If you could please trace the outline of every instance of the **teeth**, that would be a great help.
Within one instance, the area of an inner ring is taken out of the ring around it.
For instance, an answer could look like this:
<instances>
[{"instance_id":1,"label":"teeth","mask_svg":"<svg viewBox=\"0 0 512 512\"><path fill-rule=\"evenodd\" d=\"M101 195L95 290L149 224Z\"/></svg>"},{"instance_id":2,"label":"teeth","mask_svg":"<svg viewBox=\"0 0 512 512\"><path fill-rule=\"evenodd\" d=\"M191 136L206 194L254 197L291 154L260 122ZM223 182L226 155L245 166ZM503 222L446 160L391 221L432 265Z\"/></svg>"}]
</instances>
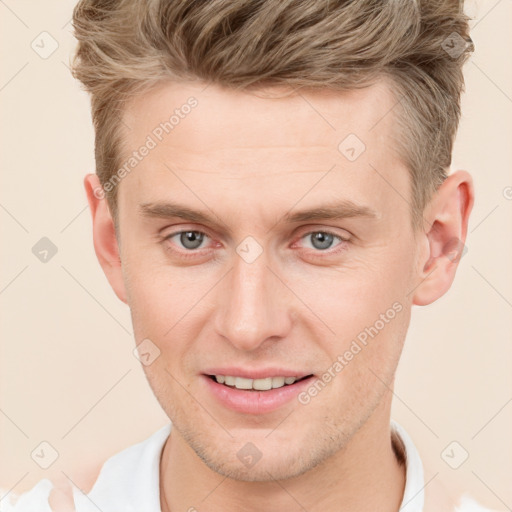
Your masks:
<instances>
[{"instance_id":1,"label":"teeth","mask_svg":"<svg viewBox=\"0 0 512 512\"><path fill-rule=\"evenodd\" d=\"M285 381L285 377L273 377L272 380L272 388L279 388L284 386Z\"/></svg>"},{"instance_id":2,"label":"teeth","mask_svg":"<svg viewBox=\"0 0 512 512\"><path fill-rule=\"evenodd\" d=\"M244 390L255 390L264 391L281 387L292 384L297 380L297 377L285 377L281 376L258 379L252 379L230 376L216 375L215 378L218 383Z\"/></svg>"},{"instance_id":3,"label":"teeth","mask_svg":"<svg viewBox=\"0 0 512 512\"><path fill-rule=\"evenodd\" d=\"M256 390L262 390L260 391L269 390L272 388L272 383L273 379L269 377L269 378L260 379L256 379L252 381L252 388Z\"/></svg>"},{"instance_id":4,"label":"teeth","mask_svg":"<svg viewBox=\"0 0 512 512\"><path fill-rule=\"evenodd\" d=\"M224 378L225 380L224 384L231 386L235 386L235 384L236 378L234 377L229 376L225 376Z\"/></svg>"},{"instance_id":5,"label":"teeth","mask_svg":"<svg viewBox=\"0 0 512 512\"><path fill-rule=\"evenodd\" d=\"M235 382L235 387L238 389L252 389L252 383L253 383L252 379L249 379L240 377L236 377Z\"/></svg>"}]
</instances>

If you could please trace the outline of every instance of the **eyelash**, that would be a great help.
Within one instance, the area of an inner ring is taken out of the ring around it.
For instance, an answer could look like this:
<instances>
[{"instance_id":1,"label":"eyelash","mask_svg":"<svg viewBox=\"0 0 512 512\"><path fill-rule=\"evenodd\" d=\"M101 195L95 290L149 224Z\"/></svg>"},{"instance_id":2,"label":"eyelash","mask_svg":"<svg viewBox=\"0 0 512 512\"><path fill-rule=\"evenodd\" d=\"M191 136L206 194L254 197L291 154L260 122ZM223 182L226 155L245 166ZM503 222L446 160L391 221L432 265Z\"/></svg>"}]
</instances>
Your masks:
<instances>
[{"instance_id":1,"label":"eyelash","mask_svg":"<svg viewBox=\"0 0 512 512\"><path fill-rule=\"evenodd\" d=\"M319 250L311 249L308 251L313 251L313 255L313 257L318 257L322 258L321 254L326 254L330 256L340 253L346 249L346 244L350 242L350 240L341 236L340 235L328 230L314 230L304 233L299 237L299 241L313 234L320 233L330 235L340 240L340 242L335 249L331 249ZM188 232L193 232L205 235L209 238L211 238L206 232L193 229L184 229L166 235L163 239L163 242L167 242L172 238L177 235ZM184 249L183 250L169 249L178 253L185 258L192 258L197 257L198 253L204 249L192 249L188 250ZM316 256L314 253L318 253Z\"/></svg>"}]
</instances>

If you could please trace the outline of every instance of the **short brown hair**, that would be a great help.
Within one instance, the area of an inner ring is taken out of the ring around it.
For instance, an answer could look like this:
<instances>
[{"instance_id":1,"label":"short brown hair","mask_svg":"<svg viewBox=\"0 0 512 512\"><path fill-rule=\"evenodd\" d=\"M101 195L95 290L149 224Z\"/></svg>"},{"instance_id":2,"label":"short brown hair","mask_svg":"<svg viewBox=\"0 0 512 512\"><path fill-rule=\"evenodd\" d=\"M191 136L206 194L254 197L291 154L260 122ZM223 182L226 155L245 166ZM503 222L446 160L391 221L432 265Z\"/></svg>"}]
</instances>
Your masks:
<instances>
[{"instance_id":1,"label":"short brown hair","mask_svg":"<svg viewBox=\"0 0 512 512\"><path fill-rule=\"evenodd\" d=\"M473 48L462 0L80 0L74 9L73 23L78 44L72 64L72 75L82 82L90 94L95 136L96 171L103 187L118 169L122 144L121 113L128 98L165 81L204 81L232 88L247 90L262 85L286 85L294 88L348 90L369 86L381 77L391 78L396 102L397 152L410 171L412 187L412 217L414 226L419 227L423 210L434 192L446 177L460 116L460 95L464 89L463 66ZM117 212L116 189L105 194L115 219Z\"/></svg>"}]
</instances>

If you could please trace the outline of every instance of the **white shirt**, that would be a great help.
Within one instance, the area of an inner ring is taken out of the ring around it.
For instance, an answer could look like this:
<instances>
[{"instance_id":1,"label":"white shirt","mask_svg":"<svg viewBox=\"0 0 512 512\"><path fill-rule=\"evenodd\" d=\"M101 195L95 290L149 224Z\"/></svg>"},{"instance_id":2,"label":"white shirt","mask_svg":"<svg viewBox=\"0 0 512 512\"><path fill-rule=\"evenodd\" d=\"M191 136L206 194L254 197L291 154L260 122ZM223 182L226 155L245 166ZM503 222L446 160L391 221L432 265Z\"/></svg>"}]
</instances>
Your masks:
<instances>
[{"instance_id":1,"label":"white shirt","mask_svg":"<svg viewBox=\"0 0 512 512\"><path fill-rule=\"evenodd\" d=\"M86 495L73 486L73 495L77 512L148 512L160 512L159 466L162 450L171 430L170 422L143 441L129 447L109 458L103 465L99 475L91 491ZM423 512L424 502L424 483L423 465L417 449L404 428L395 421L391 419L391 427L402 441L405 450L406 482L400 512ZM49 479L43 479L29 491L19 496L16 502L6 495L7 491L0 489L0 512L51 512L48 500L53 485ZM454 512L489 512L489 509L484 508L465 495Z\"/></svg>"}]
</instances>

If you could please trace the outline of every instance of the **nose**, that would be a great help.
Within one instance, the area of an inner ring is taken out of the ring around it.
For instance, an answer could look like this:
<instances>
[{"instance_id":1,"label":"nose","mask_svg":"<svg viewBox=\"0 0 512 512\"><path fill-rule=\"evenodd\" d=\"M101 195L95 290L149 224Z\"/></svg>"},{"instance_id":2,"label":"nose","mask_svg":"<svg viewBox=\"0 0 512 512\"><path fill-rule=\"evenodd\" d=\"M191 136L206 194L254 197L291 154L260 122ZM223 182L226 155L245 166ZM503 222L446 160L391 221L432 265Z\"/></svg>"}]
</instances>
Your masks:
<instances>
[{"instance_id":1,"label":"nose","mask_svg":"<svg viewBox=\"0 0 512 512\"><path fill-rule=\"evenodd\" d=\"M233 268L222 282L217 298L215 327L217 334L222 336L238 349L246 351L254 351L268 340L276 341L289 335L292 324L292 314L293 302L289 291L277 276L277 272L269 267L265 251L255 260L250 263L235 253Z\"/></svg>"}]
</instances>

